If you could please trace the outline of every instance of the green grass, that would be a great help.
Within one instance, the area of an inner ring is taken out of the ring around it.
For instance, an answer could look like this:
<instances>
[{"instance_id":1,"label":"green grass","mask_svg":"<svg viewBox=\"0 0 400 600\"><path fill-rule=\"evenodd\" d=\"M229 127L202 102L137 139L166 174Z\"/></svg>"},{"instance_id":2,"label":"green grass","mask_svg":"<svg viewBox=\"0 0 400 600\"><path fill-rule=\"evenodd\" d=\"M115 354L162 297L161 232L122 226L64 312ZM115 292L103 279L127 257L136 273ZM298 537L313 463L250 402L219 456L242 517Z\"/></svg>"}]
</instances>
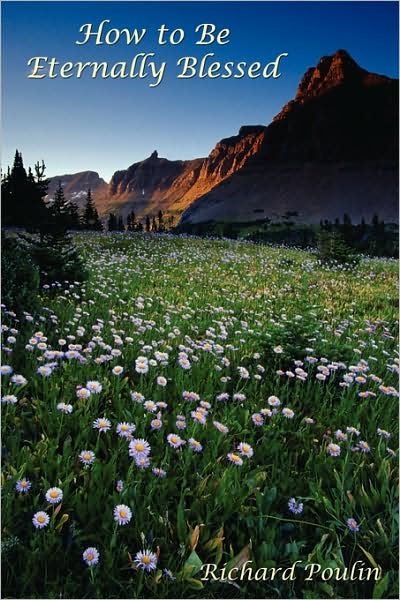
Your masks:
<instances>
[{"instance_id":1,"label":"green grass","mask_svg":"<svg viewBox=\"0 0 400 600\"><path fill-rule=\"evenodd\" d=\"M10 375L3 377L3 395L16 394L18 403L2 405L3 483L2 515L3 597L34 598L393 598L397 597L397 458L388 453L387 446L397 453L397 397L386 388L397 384L397 262L363 260L356 270L323 268L311 253L246 244L145 235L81 235L76 239L91 272L90 280L84 284L64 283L42 292L41 309L30 321L4 313L3 362L28 379L24 387L13 384ZM290 567L297 560L296 580L217 582L202 581L202 563L234 566L251 559L254 568ZM305 580L307 564L318 563L324 568L341 569L356 562L383 570L380 581ZM135 424L134 437L143 438L151 445L151 467L140 470L128 453L128 440L117 436L116 425L124 421ZM130 398L133 390L167 406L161 411L162 429L153 431L149 423L157 416ZM183 391L193 391L211 405L205 426L195 422L190 414L200 403L182 399ZM158 554L157 569L150 574L134 567L135 553L146 548ZM204 449L198 454L187 443L177 450L166 443L169 432L200 441ZM255 454L236 467L226 459L242 441L251 445ZM277 414L266 416L264 426L254 426L252 415L270 407L267 399L276 395L281 401ZM85 400L77 398L76 389L90 380L100 382L103 390ZM119 526L112 517L117 504L129 505L134 516L126 526ZM81 360L53 357L52 350L69 350L59 339L78 345ZM82 552L91 545L100 551L100 563L90 569L82 559ZM63 503L51 506L43 496L52 485L63 489ZM49 512L50 525L43 529L34 529L31 518L39 509ZM135 371L135 359L142 355L155 362L144 375ZM92 428L93 421L103 415L111 421L111 429L103 434ZM82 450L92 450L97 456L93 465L85 468L77 458ZM347 441L337 441L334 432L355 426L361 435L349 434ZM14 486L24 476L33 483L28 493L18 494ZM341 385L357 365L365 381ZM288 500L293 497L305 505L299 516L289 511ZM40 376L36 369L48 363L56 363L49 377ZM341 455L333 458L327 450L329 442L340 444ZM61 401L73 405L72 414L62 414L56 407ZM186 351L191 369L181 368L178 353ZM345 522L351 517L357 520L359 532L351 532ZM177 414L186 416L186 430L176 428ZM354 451L361 439L369 444L370 452ZM152 467L164 468L168 475L161 479L152 473ZM295 411L291 420L279 412L285 406ZM324 382L315 377L324 367L330 373ZM389 441L377 435L378 427L391 433ZM224 435L212 423L221 422L230 430ZM304 382L296 376L295 368L305 369ZM124 368L122 376L111 373L116 364ZM168 379L165 387L156 384L158 375ZM242 378L237 367L245 367L250 377ZM116 490L117 480L125 481L122 494ZM101 361L115 349L122 355ZM155 352L167 352L168 359L156 359ZM32 342L45 338L42 350ZM229 400L215 399L226 391ZM176 580L164 575L168 568ZM232 399L239 392L245 399Z\"/></svg>"}]
</instances>

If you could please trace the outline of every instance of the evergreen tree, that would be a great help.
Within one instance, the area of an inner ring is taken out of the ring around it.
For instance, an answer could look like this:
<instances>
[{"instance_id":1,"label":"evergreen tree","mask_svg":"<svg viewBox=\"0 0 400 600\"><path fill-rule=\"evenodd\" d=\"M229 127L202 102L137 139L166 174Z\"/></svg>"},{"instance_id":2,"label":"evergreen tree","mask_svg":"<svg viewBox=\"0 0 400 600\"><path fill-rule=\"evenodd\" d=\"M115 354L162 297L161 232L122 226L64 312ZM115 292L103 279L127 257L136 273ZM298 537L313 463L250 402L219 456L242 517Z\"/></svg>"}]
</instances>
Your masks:
<instances>
[{"instance_id":1,"label":"evergreen tree","mask_svg":"<svg viewBox=\"0 0 400 600\"><path fill-rule=\"evenodd\" d=\"M108 224L107 222L108 231L111 232L116 230L117 228L117 222L116 217L114 213L109 213Z\"/></svg>"},{"instance_id":2,"label":"evergreen tree","mask_svg":"<svg viewBox=\"0 0 400 600\"><path fill-rule=\"evenodd\" d=\"M142 222L139 221L136 225L136 231L141 232L143 232L143 226Z\"/></svg>"},{"instance_id":3,"label":"evergreen tree","mask_svg":"<svg viewBox=\"0 0 400 600\"><path fill-rule=\"evenodd\" d=\"M145 228L146 232L150 232L151 225L149 216L146 217Z\"/></svg>"},{"instance_id":4,"label":"evergreen tree","mask_svg":"<svg viewBox=\"0 0 400 600\"><path fill-rule=\"evenodd\" d=\"M125 231L125 227L122 215L121 214L118 218L118 225L117 227L119 231Z\"/></svg>"},{"instance_id":5,"label":"evergreen tree","mask_svg":"<svg viewBox=\"0 0 400 600\"><path fill-rule=\"evenodd\" d=\"M137 227L136 218L134 211L133 210L128 214L127 221L127 230L130 231L135 231Z\"/></svg>"},{"instance_id":6,"label":"evergreen tree","mask_svg":"<svg viewBox=\"0 0 400 600\"><path fill-rule=\"evenodd\" d=\"M89 230L102 231L103 227L101 222L91 194L91 189L89 188L87 193L85 207L83 212L82 221L82 225L83 229Z\"/></svg>"},{"instance_id":7,"label":"evergreen tree","mask_svg":"<svg viewBox=\"0 0 400 600\"><path fill-rule=\"evenodd\" d=\"M71 201L67 204L67 214L68 218L69 226L68 228L72 230L76 230L80 229L80 220L79 209L77 204Z\"/></svg>"},{"instance_id":8,"label":"evergreen tree","mask_svg":"<svg viewBox=\"0 0 400 600\"><path fill-rule=\"evenodd\" d=\"M157 232L157 225L155 217L154 216L152 217L151 230L153 232Z\"/></svg>"},{"instance_id":9,"label":"evergreen tree","mask_svg":"<svg viewBox=\"0 0 400 600\"><path fill-rule=\"evenodd\" d=\"M162 210L160 209L158 213L158 230L159 232L163 232L164 231L164 227L163 214Z\"/></svg>"},{"instance_id":10,"label":"evergreen tree","mask_svg":"<svg viewBox=\"0 0 400 600\"><path fill-rule=\"evenodd\" d=\"M341 234L335 230L331 231L325 230L320 230L318 237L318 255L321 261L325 263L338 263L356 265L359 261L359 257L353 252L351 248L347 246Z\"/></svg>"}]
</instances>

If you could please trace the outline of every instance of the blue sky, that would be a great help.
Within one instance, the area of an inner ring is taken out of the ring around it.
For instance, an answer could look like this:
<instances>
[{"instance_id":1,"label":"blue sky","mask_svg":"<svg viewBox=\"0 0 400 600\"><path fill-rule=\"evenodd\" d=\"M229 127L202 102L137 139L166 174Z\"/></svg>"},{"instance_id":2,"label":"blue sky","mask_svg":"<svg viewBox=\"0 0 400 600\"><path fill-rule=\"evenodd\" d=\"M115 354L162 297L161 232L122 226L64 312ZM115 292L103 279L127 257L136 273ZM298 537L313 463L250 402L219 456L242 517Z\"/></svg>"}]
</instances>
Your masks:
<instances>
[{"instance_id":1,"label":"blue sky","mask_svg":"<svg viewBox=\"0 0 400 600\"><path fill-rule=\"evenodd\" d=\"M207 155L219 139L236 134L242 124L268 124L285 103L294 96L299 80L307 68L316 64L321 57L344 47L362 67L397 78L398 74L398 2L62 2L2 2L3 79L2 83L3 165L10 164L16 147L23 153L26 165L45 159L48 176L94 169L108 180L114 172L150 155L154 149L168 159L187 159ZM147 79L36 79L28 79L27 61L34 56L56 57L60 62L73 61L130 61L138 52L156 52L156 60L168 62L165 78L157 88L149 88ZM207 52L214 52L218 61L269 62L282 52L288 53L281 66L282 76L277 79L177 79L176 59L188 55L200 57ZM111 19L110 27L147 28L148 32L140 46L128 46L122 42L112 46L76 45L75 41L83 38L78 29L85 23L99 24L104 19ZM217 27L230 29L230 43L223 46L195 46L194 28L201 23L214 23ZM171 29L181 27L186 31L185 40L178 46L157 46L157 28L163 23Z\"/></svg>"}]
</instances>

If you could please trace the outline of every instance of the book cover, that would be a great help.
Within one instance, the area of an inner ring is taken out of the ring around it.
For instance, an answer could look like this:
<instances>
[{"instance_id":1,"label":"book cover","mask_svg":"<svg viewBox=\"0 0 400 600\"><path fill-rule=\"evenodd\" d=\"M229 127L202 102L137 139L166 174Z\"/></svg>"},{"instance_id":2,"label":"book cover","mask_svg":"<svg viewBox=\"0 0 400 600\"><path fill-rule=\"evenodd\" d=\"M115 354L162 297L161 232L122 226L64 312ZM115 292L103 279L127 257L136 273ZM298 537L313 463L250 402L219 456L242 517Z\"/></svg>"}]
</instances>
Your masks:
<instances>
[{"instance_id":1,"label":"book cover","mask_svg":"<svg viewBox=\"0 0 400 600\"><path fill-rule=\"evenodd\" d=\"M41 2L2 1L2 462L2 585L4 598L398 598L398 53L398 2L285 1Z\"/></svg>"}]
</instances>

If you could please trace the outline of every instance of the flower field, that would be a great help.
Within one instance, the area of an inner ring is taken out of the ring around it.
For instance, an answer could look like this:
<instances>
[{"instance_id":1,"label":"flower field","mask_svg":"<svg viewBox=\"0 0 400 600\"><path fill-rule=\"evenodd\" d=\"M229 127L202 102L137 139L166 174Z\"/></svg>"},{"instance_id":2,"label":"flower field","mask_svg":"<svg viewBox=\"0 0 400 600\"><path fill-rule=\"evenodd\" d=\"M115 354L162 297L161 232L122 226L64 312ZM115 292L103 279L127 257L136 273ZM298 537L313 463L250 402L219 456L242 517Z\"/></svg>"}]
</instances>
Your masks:
<instances>
[{"instance_id":1,"label":"flower field","mask_svg":"<svg viewBox=\"0 0 400 600\"><path fill-rule=\"evenodd\" d=\"M355 270L322 266L312 253L245 243L157 235L98 234L77 236L76 241L91 273L87 283L62 282L42 291L40 312L17 317L8 307L3 307L2 414L2 516L3 598L397 598L397 446L398 440L397 261L363 260ZM203 563L240 569L246 561L270 574L262 579L204 579ZM290 568L298 560L294 578L271 577L272 570ZM365 570L351 579L344 569L356 563ZM322 569L309 580L309 564L319 564Z\"/></svg>"}]
</instances>

